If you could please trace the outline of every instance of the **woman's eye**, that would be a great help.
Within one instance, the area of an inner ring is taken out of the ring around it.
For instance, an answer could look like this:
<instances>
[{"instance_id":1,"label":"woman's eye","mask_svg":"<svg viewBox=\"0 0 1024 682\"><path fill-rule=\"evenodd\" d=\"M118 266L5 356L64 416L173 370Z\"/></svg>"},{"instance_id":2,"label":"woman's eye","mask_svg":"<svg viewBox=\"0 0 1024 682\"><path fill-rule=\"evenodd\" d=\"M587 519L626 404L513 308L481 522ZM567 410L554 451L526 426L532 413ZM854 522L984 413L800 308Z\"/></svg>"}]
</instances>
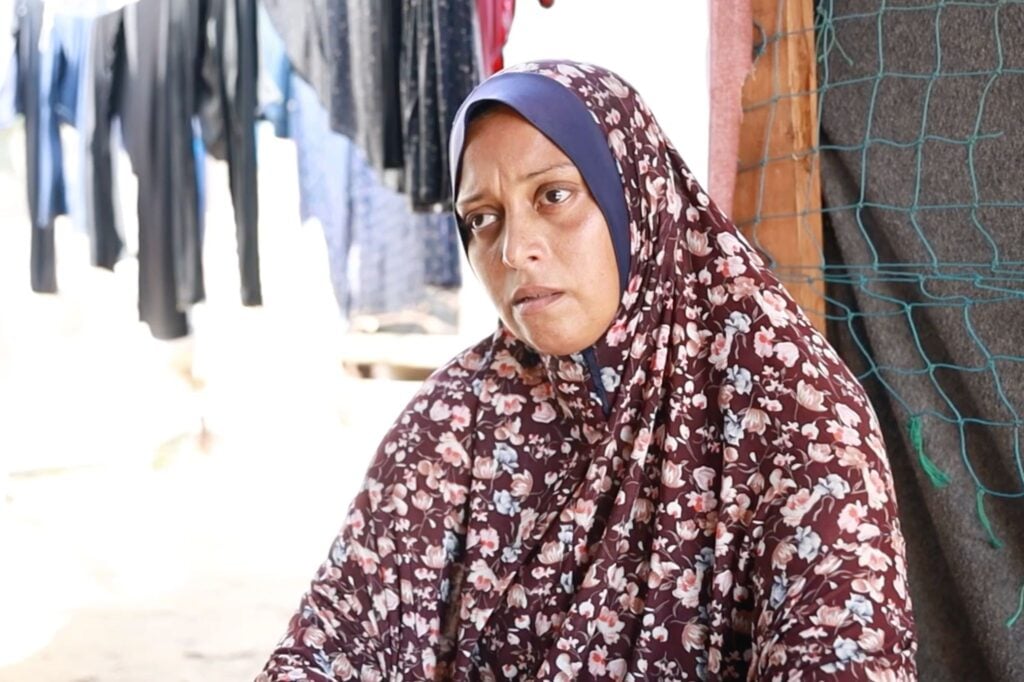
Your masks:
<instances>
[{"instance_id":1,"label":"woman's eye","mask_svg":"<svg viewBox=\"0 0 1024 682\"><path fill-rule=\"evenodd\" d=\"M496 221L497 217L493 214L474 214L466 218L465 223L472 231L478 231L487 228Z\"/></svg>"},{"instance_id":2,"label":"woman's eye","mask_svg":"<svg viewBox=\"0 0 1024 682\"><path fill-rule=\"evenodd\" d=\"M568 189L555 188L557 189L551 189L544 192L543 197L546 203L555 204L563 203L565 201L570 197L571 193Z\"/></svg>"}]
</instances>

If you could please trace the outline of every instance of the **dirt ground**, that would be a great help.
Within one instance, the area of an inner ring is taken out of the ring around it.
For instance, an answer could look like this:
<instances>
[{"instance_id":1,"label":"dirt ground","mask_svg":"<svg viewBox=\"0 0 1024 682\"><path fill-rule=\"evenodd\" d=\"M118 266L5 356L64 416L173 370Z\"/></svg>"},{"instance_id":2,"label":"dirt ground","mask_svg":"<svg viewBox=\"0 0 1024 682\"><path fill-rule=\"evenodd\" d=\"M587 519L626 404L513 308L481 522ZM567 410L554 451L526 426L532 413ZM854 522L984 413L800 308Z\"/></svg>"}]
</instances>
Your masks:
<instances>
[{"instance_id":1,"label":"dirt ground","mask_svg":"<svg viewBox=\"0 0 1024 682\"><path fill-rule=\"evenodd\" d=\"M377 413L396 411L412 386L378 381L350 385L347 390L370 408L340 413L336 428L312 428L308 420L262 419L237 437L215 437L205 446L192 434L168 444L149 461L127 462L16 474L9 481L0 534L3 562L0 572L0 681L36 681L247 680L256 674L328 546L361 479L378 430L385 428Z\"/></svg>"}]
</instances>

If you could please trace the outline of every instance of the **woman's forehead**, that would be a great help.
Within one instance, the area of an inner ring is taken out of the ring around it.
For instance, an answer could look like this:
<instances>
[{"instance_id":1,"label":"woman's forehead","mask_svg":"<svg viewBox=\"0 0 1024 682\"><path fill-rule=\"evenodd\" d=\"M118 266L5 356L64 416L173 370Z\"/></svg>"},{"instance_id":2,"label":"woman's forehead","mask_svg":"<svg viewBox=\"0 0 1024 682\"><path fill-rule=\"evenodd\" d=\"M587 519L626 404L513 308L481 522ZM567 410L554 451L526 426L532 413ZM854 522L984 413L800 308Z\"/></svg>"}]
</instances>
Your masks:
<instances>
[{"instance_id":1,"label":"woman's forehead","mask_svg":"<svg viewBox=\"0 0 1024 682\"><path fill-rule=\"evenodd\" d=\"M511 113L504 116L498 113L479 123L479 127L470 126L463 161L463 168L456 194L456 211L489 195L494 184L502 190L514 190L532 186L540 182L556 179L582 182L582 174L570 158L541 132L520 116Z\"/></svg>"},{"instance_id":2,"label":"woman's forehead","mask_svg":"<svg viewBox=\"0 0 1024 682\"><path fill-rule=\"evenodd\" d=\"M549 167L554 163L575 168L574 162L544 133L513 109L500 105L488 110L487 114L470 120L463 160L464 172L471 173L473 165L483 162L503 167Z\"/></svg>"}]
</instances>

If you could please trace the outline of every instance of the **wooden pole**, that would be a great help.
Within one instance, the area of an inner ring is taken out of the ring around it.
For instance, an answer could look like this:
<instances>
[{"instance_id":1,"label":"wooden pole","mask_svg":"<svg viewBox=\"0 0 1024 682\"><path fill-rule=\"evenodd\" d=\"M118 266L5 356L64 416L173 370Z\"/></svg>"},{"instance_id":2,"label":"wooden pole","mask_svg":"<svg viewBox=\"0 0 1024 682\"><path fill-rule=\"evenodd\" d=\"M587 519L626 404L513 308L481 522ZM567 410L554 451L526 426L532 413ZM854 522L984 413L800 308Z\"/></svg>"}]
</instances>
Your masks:
<instances>
[{"instance_id":1,"label":"wooden pole","mask_svg":"<svg viewBox=\"0 0 1024 682\"><path fill-rule=\"evenodd\" d=\"M739 161L732 217L750 241L770 258L773 268L818 329L825 333L825 319L820 180L817 150L818 143L817 86L813 0L752 0L754 65L742 89L743 119L740 130Z\"/></svg>"}]
</instances>

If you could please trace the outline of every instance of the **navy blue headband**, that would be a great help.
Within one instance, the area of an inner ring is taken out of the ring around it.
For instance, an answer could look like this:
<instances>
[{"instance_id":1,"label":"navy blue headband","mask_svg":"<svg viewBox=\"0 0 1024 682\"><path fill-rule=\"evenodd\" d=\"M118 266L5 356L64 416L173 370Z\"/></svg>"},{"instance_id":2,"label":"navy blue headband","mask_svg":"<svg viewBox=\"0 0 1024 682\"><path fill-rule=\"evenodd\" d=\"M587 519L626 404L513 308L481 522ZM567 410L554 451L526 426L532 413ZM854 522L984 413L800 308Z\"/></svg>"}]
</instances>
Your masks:
<instances>
[{"instance_id":1,"label":"navy blue headband","mask_svg":"<svg viewBox=\"0 0 1024 682\"><path fill-rule=\"evenodd\" d=\"M453 161L451 173L453 204L457 197L467 124L481 107L487 104L500 103L513 109L540 131L565 153L578 169L608 223L618 265L621 290L625 290L628 280L630 255L629 242L629 220L621 178L606 137L586 106L570 89L547 77L535 73L509 72L491 77L476 88L463 103L456 115L450 139L450 157Z\"/></svg>"}]
</instances>

